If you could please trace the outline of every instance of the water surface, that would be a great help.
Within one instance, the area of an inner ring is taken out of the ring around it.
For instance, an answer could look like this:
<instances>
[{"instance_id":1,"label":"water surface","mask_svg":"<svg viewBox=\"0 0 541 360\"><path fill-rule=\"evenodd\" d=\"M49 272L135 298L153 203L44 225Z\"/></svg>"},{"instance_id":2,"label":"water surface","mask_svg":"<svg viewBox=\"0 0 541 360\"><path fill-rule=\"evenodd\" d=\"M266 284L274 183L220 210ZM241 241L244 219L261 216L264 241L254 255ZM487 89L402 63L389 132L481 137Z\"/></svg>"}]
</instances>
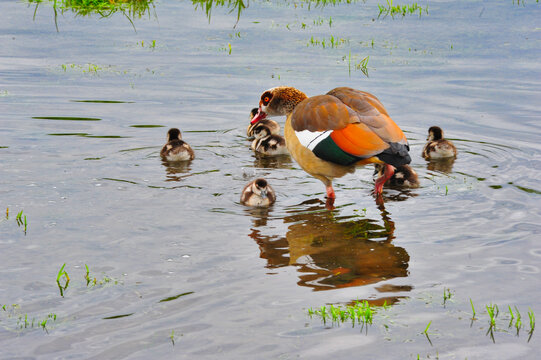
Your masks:
<instances>
[{"instance_id":1,"label":"water surface","mask_svg":"<svg viewBox=\"0 0 541 360\"><path fill-rule=\"evenodd\" d=\"M0 222L0 305L0 338L2 358L61 358L116 359L178 358L277 359L361 358L535 359L540 342L537 329L528 342L528 309L540 315L541 226L540 187L541 152L539 118L541 111L540 8L537 2L429 1L428 14L378 18L377 0L324 6L302 2L250 2L240 15L226 7L214 6L210 17L192 2L163 0L152 4L142 17L132 16L133 25L120 11L104 18L56 12L49 3L0 2L0 104L0 212L9 207L9 218ZM336 210L326 211L323 184L304 173L290 157L266 158L254 155L245 136L249 112L265 89L281 85L292 85L314 96L338 86L350 86L374 93L409 137L414 168L421 178L421 188L408 191L386 189L383 207L371 196L373 170L368 167L335 181ZM364 330L347 324L336 326L308 316L307 308L367 299L374 305L393 304L377 314L373 325ZM426 162L420 155L428 128L439 124L458 147L459 155L455 162ZM158 155L169 127L178 127L196 152L196 159L186 164L164 164ZM240 190L258 175L266 178L277 192L277 204L266 210L241 207ZM488 304L497 304L501 310L493 340L488 333ZM508 306L519 308L524 325L519 334L509 325ZM71 281L61 298L55 278L63 263ZM41 321L53 312L57 318L48 322L47 331L36 325L24 327L24 317ZM28 218L26 234L14 218L21 209ZM311 38L329 42L332 35L336 46L310 45ZM87 287L85 263L97 285ZM356 65L368 56L367 77ZM452 291L453 297L443 305L444 288ZM422 332L430 321L430 343ZM471 299L478 314L472 323Z\"/></svg>"}]
</instances>

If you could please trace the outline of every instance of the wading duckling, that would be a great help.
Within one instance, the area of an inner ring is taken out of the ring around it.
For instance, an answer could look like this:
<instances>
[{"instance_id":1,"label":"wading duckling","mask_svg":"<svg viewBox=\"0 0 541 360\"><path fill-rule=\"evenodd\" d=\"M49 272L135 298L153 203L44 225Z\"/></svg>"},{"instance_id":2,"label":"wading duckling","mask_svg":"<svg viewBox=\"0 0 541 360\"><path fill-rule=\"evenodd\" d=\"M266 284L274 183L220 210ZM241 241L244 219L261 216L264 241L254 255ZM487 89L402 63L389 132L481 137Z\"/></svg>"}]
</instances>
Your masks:
<instances>
[{"instance_id":1,"label":"wading duckling","mask_svg":"<svg viewBox=\"0 0 541 360\"><path fill-rule=\"evenodd\" d=\"M423 158L427 159L440 159L447 158L456 157L457 153L457 149L451 141L444 139L443 135L443 131L440 127L436 126L429 127L428 133L427 142L424 147L422 154Z\"/></svg>"},{"instance_id":2,"label":"wading duckling","mask_svg":"<svg viewBox=\"0 0 541 360\"><path fill-rule=\"evenodd\" d=\"M419 187L419 183L418 176L414 169L410 165L405 164L397 167L393 175L390 179L386 181L385 185L392 187L411 188L415 188ZM375 169L374 174L379 177L383 175L383 169L384 169L382 164L375 164Z\"/></svg>"},{"instance_id":3,"label":"wading duckling","mask_svg":"<svg viewBox=\"0 0 541 360\"><path fill-rule=\"evenodd\" d=\"M253 141L251 145L251 149L259 153L270 156L286 155L288 152L286 145L285 138L279 135L272 135L272 134L262 138L257 138Z\"/></svg>"},{"instance_id":4,"label":"wading duckling","mask_svg":"<svg viewBox=\"0 0 541 360\"><path fill-rule=\"evenodd\" d=\"M188 161L194 159L194 152L188 143L187 143L181 139L181 132L176 128L171 128L167 134L167 143L163 147L160 153L161 157L166 160L171 162L182 161Z\"/></svg>"},{"instance_id":5,"label":"wading duckling","mask_svg":"<svg viewBox=\"0 0 541 360\"><path fill-rule=\"evenodd\" d=\"M341 177L354 171L356 166L372 163L381 163L384 167L383 175L376 180L374 194L381 195L384 183L391 178L396 168L402 165L410 163L409 146L405 135L388 114L381 102L373 94L346 87L335 88L324 95L309 97L303 92L291 87L276 87L267 90L261 95L258 112L251 121L253 125L269 116L287 115L284 131L287 147L291 155L307 173L322 181L326 189L328 208L332 208L336 196L332 184L333 179Z\"/></svg>"},{"instance_id":6,"label":"wading duckling","mask_svg":"<svg viewBox=\"0 0 541 360\"><path fill-rule=\"evenodd\" d=\"M265 207L272 205L275 202L276 198L275 192L265 179L261 178L257 178L245 186L242 192L240 202L244 205L248 206Z\"/></svg>"},{"instance_id":7,"label":"wading duckling","mask_svg":"<svg viewBox=\"0 0 541 360\"><path fill-rule=\"evenodd\" d=\"M280 135L280 125L276 121L269 119L265 119L253 124L251 122L247 129L247 136L250 138L261 138L270 135ZM254 116L258 114L259 108L253 108L250 113L250 122Z\"/></svg>"}]
</instances>

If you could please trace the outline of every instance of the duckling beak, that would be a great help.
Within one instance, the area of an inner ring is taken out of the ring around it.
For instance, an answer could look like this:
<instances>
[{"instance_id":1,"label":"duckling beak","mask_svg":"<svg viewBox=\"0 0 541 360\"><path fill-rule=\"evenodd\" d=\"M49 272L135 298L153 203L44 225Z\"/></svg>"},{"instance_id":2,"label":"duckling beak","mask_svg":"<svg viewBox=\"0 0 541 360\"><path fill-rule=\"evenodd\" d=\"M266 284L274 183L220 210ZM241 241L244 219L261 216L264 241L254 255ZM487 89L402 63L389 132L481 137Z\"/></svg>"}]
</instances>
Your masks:
<instances>
[{"instance_id":1,"label":"duckling beak","mask_svg":"<svg viewBox=\"0 0 541 360\"><path fill-rule=\"evenodd\" d=\"M266 198L267 196L267 189L260 189L261 195L262 198Z\"/></svg>"},{"instance_id":2,"label":"duckling beak","mask_svg":"<svg viewBox=\"0 0 541 360\"><path fill-rule=\"evenodd\" d=\"M262 108L260 106L258 112L253 118L252 117L251 124L254 124L259 121L263 119L268 115L260 109Z\"/></svg>"}]
</instances>

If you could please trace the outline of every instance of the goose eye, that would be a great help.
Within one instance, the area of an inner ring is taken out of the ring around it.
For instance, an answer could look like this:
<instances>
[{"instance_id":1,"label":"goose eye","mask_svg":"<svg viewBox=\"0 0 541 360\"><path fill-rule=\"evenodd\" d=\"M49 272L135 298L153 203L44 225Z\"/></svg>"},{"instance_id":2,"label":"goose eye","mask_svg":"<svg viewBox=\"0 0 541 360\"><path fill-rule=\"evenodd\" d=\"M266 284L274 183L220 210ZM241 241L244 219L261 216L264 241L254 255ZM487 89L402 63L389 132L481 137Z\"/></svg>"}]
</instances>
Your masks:
<instances>
[{"instance_id":1,"label":"goose eye","mask_svg":"<svg viewBox=\"0 0 541 360\"><path fill-rule=\"evenodd\" d=\"M266 93L262 95L261 100L264 106L265 104L265 106L271 101L272 95L270 93Z\"/></svg>"}]
</instances>

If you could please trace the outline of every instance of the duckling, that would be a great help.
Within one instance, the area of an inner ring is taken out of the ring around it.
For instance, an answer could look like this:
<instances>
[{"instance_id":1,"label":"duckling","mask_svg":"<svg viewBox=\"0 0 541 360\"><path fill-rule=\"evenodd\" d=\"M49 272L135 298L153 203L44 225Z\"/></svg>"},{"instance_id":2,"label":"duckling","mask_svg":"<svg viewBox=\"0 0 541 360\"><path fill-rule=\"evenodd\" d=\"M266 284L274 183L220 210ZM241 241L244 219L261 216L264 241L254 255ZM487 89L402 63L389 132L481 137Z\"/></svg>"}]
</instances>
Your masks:
<instances>
[{"instance_id":1,"label":"duckling","mask_svg":"<svg viewBox=\"0 0 541 360\"><path fill-rule=\"evenodd\" d=\"M438 159L456 157L457 153L457 149L451 141L444 139L443 131L440 127L436 126L431 126L428 131L429 134L427 138L427 142L423 148L422 157L428 160L431 159Z\"/></svg>"},{"instance_id":2,"label":"duckling","mask_svg":"<svg viewBox=\"0 0 541 360\"><path fill-rule=\"evenodd\" d=\"M257 138L253 141L251 145L251 149L255 151L262 154L272 156L284 155L289 154L286 145L285 138L279 135L270 134L261 138Z\"/></svg>"},{"instance_id":3,"label":"duckling","mask_svg":"<svg viewBox=\"0 0 541 360\"><path fill-rule=\"evenodd\" d=\"M269 119L265 119L253 124L251 122L247 129L247 137L252 138L264 137L271 134L278 135L280 134L280 125L276 121ZM259 108L253 108L250 113L250 122L254 116L258 114Z\"/></svg>"},{"instance_id":4,"label":"duckling","mask_svg":"<svg viewBox=\"0 0 541 360\"><path fill-rule=\"evenodd\" d=\"M163 159L173 162L180 161L188 161L194 159L194 152L188 143L187 143L181 139L181 132L176 128L171 128L167 134L167 143L163 147L160 153Z\"/></svg>"},{"instance_id":5,"label":"duckling","mask_svg":"<svg viewBox=\"0 0 541 360\"><path fill-rule=\"evenodd\" d=\"M397 167L394 173L389 180L387 180L385 184L392 187L411 188L416 188L420 185L417 174L411 166L405 164ZM385 167L381 164L375 164L375 169L374 174L379 176L378 177L382 176Z\"/></svg>"},{"instance_id":6,"label":"duckling","mask_svg":"<svg viewBox=\"0 0 541 360\"><path fill-rule=\"evenodd\" d=\"M240 202L244 205L248 206L265 207L272 205L275 202L276 198L275 192L265 179L261 178L257 178L245 186L242 192Z\"/></svg>"}]
</instances>

